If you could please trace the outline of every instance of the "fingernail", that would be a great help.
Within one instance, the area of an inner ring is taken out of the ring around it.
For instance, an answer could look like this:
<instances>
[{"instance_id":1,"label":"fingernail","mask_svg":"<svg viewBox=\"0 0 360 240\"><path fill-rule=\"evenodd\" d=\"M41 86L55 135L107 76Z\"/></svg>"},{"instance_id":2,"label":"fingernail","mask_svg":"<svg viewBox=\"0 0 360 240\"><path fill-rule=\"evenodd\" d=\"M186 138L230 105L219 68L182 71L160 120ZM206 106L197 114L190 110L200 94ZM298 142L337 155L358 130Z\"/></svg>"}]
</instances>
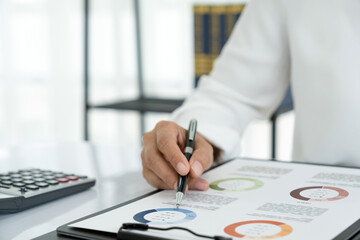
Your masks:
<instances>
[{"instance_id":1,"label":"fingernail","mask_svg":"<svg viewBox=\"0 0 360 240\"><path fill-rule=\"evenodd\" d=\"M178 162L180 163L177 163L177 172L183 175L186 174L186 167L182 162Z\"/></svg>"},{"instance_id":2,"label":"fingernail","mask_svg":"<svg viewBox=\"0 0 360 240\"><path fill-rule=\"evenodd\" d=\"M201 162L195 161L191 166L192 169L198 177L199 176L202 174L203 169L201 164L199 163Z\"/></svg>"},{"instance_id":3,"label":"fingernail","mask_svg":"<svg viewBox=\"0 0 360 240\"><path fill-rule=\"evenodd\" d=\"M196 182L195 184L195 188L198 190L202 190L201 191L207 190L208 186L206 183L202 182L198 181L200 182Z\"/></svg>"}]
</instances>

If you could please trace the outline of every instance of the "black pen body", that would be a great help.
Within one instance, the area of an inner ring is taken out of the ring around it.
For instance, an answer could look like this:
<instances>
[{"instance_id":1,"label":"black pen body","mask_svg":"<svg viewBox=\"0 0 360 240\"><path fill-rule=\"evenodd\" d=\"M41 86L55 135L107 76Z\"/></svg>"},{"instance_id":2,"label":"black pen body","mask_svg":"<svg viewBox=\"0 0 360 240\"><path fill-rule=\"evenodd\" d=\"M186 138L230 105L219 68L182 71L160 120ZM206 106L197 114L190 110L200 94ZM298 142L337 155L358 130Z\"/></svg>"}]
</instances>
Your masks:
<instances>
[{"instance_id":1,"label":"black pen body","mask_svg":"<svg viewBox=\"0 0 360 240\"><path fill-rule=\"evenodd\" d=\"M184 176L179 175L178 179L177 188L177 192L180 192L185 193L186 187L188 182L188 178L189 174L188 174ZM185 152L184 154L187 160L189 160L191 158L192 154L188 152Z\"/></svg>"},{"instance_id":2,"label":"black pen body","mask_svg":"<svg viewBox=\"0 0 360 240\"><path fill-rule=\"evenodd\" d=\"M180 192L185 193L186 188L188 181L188 175L184 176L179 175L177 187L177 192Z\"/></svg>"},{"instance_id":3,"label":"black pen body","mask_svg":"<svg viewBox=\"0 0 360 240\"><path fill-rule=\"evenodd\" d=\"M197 123L196 119L192 119L190 122L188 130L186 136L186 142L184 151L184 155L189 163L191 157L194 150L195 140L197 128ZM184 176L179 175L178 179L176 197L176 207L179 207L186 190L186 187L188 183L189 172Z\"/></svg>"}]
</instances>

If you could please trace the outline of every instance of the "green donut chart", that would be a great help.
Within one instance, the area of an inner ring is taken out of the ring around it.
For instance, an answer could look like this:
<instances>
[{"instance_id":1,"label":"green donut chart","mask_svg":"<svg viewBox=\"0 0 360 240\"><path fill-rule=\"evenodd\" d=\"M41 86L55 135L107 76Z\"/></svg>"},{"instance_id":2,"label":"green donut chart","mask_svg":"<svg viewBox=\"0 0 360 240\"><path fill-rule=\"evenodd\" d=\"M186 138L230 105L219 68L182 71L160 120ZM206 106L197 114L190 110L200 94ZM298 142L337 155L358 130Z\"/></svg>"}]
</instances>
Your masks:
<instances>
[{"instance_id":1,"label":"green donut chart","mask_svg":"<svg viewBox=\"0 0 360 240\"><path fill-rule=\"evenodd\" d=\"M227 179L222 179L212 182L211 182L209 187L214 190L221 191L228 191L232 192L243 191L247 191L254 190L263 186L264 184L263 182L257 179L249 178L225 178Z\"/></svg>"}]
</instances>

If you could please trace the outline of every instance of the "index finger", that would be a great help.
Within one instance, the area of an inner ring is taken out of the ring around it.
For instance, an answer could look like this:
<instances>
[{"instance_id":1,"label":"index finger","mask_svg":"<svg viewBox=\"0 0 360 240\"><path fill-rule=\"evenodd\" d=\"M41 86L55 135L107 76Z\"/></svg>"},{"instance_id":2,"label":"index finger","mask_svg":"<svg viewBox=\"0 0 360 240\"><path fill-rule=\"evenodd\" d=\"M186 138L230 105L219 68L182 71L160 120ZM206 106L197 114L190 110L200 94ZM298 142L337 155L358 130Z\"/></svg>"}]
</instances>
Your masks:
<instances>
[{"instance_id":1,"label":"index finger","mask_svg":"<svg viewBox=\"0 0 360 240\"><path fill-rule=\"evenodd\" d=\"M159 150L163 155L164 157L180 175L184 175L189 174L190 166L186 158L183 153L181 148L185 145L186 130L180 127L176 126L169 127L168 125L168 129L161 131L162 130L157 131L156 138L157 145Z\"/></svg>"}]
</instances>

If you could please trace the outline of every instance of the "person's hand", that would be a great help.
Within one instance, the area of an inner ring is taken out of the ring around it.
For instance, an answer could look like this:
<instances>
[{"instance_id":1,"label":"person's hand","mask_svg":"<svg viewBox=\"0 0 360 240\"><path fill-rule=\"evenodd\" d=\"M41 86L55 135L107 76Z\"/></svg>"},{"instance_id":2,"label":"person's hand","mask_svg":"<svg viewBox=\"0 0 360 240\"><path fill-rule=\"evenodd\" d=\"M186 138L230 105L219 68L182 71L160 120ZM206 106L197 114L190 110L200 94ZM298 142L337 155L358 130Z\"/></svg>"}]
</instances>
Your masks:
<instances>
[{"instance_id":1,"label":"person's hand","mask_svg":"<svg viewBox=\"0 0 360 240\"><path fill-rule=\"evenodd\" d=\"M149 184L157 188L164 189L176 189L178 178L178 174L183 175L190 173L189 177L188 186L190 189L203 190L207 190L209 186L208 182L205 180L200 178L200 175L212 165L214 157L213 154L213 147L204 137L197 133L195 140L194 152L189 162L188 162L183 153L185 147L186 137L186 130L175 123L166 121L160 121L152 131L144 134L143 139L144 146L141 154L143 169L143 175Z\"/></svg>"}]
</instances>

